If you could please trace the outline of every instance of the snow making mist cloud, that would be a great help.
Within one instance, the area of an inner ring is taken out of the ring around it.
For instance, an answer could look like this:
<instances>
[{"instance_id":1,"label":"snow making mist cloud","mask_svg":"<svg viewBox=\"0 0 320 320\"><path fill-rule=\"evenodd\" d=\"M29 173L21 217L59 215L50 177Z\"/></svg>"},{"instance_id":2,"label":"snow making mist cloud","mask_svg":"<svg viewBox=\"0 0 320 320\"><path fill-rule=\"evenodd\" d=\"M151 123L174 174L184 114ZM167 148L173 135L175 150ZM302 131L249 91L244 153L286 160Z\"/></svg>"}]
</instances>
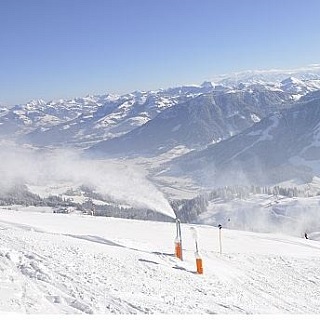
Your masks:
<instances>
[{"instance_id":1,"label":"snow making mist cloud","mask_svg":"<svg viewBox=\"0 0 320 320\"><path fill-rule=\"evenodd\" d=\"M147 208L161 213L175 219L175 214L167 200L164 196L146 177L146 172L140 167L114 161L100 160L84 160L77 152L65 150L57 150L45 152L36 152L32 150L16 149L1 149L0 154L2 160L0 164L0 171L3 177L0 189L8 188L18 182L27 183L37 185L52 185L63 182L69 182L77 185L86 184L93 186L97 192L103 195L111 197L117 201L122 202L137 208Z\"/></svg>"}]
</instances>

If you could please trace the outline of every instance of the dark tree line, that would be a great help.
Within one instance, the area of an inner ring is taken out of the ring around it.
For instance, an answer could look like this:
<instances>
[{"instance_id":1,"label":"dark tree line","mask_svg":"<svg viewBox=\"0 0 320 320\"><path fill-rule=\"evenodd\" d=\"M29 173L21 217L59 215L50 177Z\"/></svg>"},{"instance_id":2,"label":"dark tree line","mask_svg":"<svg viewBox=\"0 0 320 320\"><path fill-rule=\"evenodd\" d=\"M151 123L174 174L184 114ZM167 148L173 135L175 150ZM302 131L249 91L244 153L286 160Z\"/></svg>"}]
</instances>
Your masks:
<instances>
[{"instance_id":1,"label":"dark tree line","mask_svg":"<svg viewBox=\"0 0 320 320\"><path fill-rule=\"evenodd\" d=\"M133 208L130 206L122 204L108 196L103 196L95 192L94 188L90 186L82 186L77 190L69 189L66 194L70 197L81 194L89 199L83 204L73 202L71 198L63 198L59 196L51 196L43 198L29 191L26 185L18 184L8 189L0 191L0 205L48 206L54 208L60 207L65 208L73 208L87 214L93 213L98 216L104 216L131 219L165 221L172 221L172 218L166 216L158 212L143 208ZM201 213L206 212L210 201L216 200L227 201L238 199L245 199L254 194L266 194L276 198L280 196L289 197L305 197L317 195L311 192L310 188L305 189L294 187L284 187L276 186L272 187L266 186L251 186L229 186L217 188L190 199L172 200L170 203L177 217L183 222L195 222ZM102 205L94 205L94 200L99 200L109 203Z\"/></svg>"},{"instance_id":2,"label":"dark tree line","mask_svg":"<svg viewBox=\"0 0 320 320\"><path fill-rule=\"evenodd\" d=\"M0 205L3 206L13 205L34 206L46 206L51 207L62 206L64 207L73 206L74 204L68 200L64 199L59 196L50 196L42 198L40 196L33 193L28 190L27 186L20 184L16 184L4 190L0 190Z\"/></svg>"}]
</instances>

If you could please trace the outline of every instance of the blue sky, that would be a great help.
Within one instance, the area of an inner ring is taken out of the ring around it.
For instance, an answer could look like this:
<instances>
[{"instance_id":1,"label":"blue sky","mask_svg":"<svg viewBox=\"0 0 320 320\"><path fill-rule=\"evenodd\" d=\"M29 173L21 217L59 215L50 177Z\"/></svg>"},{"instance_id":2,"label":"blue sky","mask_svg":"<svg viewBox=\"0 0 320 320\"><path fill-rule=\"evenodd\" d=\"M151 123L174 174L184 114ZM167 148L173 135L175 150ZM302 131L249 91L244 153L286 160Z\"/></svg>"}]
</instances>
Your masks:
<instances>
[{"instance_id":1,"label":"blue sky","mask_svg":"<svg viewBox=\"0 0 320 320\"><path fill-rule=\"evenodd\" d=\"M145 90L170 87L183 84L200 83L218 74L251 69L292 68L320 62L320 0L314 0L166 0L0 0L0 102L4 104L13 104L41 98L45 100L83 96L87 94L126 93L136 90Z\"/></svg>"}]
</instances>

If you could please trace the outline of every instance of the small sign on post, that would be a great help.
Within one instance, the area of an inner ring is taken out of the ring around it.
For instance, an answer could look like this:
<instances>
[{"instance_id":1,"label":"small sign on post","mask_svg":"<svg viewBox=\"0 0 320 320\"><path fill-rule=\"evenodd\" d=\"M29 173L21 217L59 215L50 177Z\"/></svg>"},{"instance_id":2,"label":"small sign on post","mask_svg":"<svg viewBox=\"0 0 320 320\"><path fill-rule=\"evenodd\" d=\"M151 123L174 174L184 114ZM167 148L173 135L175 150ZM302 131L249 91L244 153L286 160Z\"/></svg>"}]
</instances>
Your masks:
<instances>
[{"instance_id":1,"label":"small sign on post","mask_svg":"<svg viewBox=\"0 0 320 320\"><path fill-rule=\"evenodd\" d=\"M219 231L219 244L220 254L222 254L222 239L221 235L222 225L220 224L218 225Z\"/></svg>"}]
</instances>

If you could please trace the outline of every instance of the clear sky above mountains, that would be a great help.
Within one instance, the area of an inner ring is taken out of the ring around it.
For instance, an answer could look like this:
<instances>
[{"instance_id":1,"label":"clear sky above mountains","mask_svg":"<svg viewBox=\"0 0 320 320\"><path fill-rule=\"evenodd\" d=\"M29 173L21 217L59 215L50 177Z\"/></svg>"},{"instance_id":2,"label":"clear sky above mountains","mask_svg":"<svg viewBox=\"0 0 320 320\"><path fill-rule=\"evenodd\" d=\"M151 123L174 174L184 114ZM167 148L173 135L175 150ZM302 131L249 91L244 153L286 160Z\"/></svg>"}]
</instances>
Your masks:
<instances>
[{"instance_id":1,"label":"clear sky above mountains","mask_svg":"<svg viewBox=\"0 0 320 320\"><path fill-rule=\"evenodd\" d=\"M0 7L0 102L6 104L22 103L32 99L53 99L111 92L122 93L138 90L164 88L177 85L203 82L218 74L249 69L292 68L320 62L320 0L270 0L266 1L248 0L85 0L1 0Z\"/></svg>"}]
</instances>

